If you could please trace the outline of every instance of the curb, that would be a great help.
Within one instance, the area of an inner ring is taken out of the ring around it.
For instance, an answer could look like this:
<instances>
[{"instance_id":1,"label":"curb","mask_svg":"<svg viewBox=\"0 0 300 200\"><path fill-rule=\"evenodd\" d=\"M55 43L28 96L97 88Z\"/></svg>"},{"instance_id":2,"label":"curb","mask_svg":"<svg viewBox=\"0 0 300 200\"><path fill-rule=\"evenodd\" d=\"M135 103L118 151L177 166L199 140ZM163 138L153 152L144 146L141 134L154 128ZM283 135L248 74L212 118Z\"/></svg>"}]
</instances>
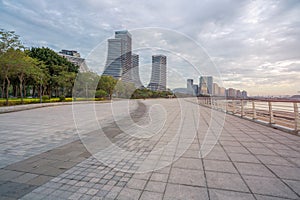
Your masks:
<instances>
[{"instance_id":1,"label":"curb","mask_svg":"<svg viewBox=\"0 0 300 200\"><path fill-rule=\"evenodd\" d=\"M77 102L71 101L73 102L61 102L49 103L31 104L22 105L12 106L6 106L0 107L0 114L15 112L21 111L34 109L46 107L58 106L67 105L80 104L97 103L109 103L112 101L85 101Z\"/></svg>"}]
</instances>

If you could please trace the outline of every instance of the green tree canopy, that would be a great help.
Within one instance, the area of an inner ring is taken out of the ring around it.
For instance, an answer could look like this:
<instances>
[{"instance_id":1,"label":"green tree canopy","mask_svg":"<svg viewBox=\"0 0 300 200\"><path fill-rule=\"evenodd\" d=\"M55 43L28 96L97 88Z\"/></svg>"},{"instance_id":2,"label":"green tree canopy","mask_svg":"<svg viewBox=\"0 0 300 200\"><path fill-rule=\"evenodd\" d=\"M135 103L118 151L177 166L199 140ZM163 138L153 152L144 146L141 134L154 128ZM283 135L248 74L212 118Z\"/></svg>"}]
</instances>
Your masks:
<instances>
[{"instance_id":1,"label":"green tree canopy","mask_svg":"<svg viewBox=\"0 0 300 200\"><path fill-rule=\"evenodd\" d=\"M18 35L16 35L14 31L7 31L3 29L0 29L0 54L2 54L6 52L7 51L12 48L15 49L20 49L24 48L22 44L21 45L20 36Z\"/></svg>"},{"instance_id":2,"label":"green tree canopy","mask_svg":"<svg viewBox=\"0 0 300 200\"><path fill-rule=\"evenodd\" d=\"M107 92L107 95L108 93L110 100L112 97L112 95L114 91L115 85L117 84L117 80L115 79L111 76L103 76L105 75L101 76L99 81L98 84L97 90L102 90L106 92Z\"/></svg>"}]
</instances>

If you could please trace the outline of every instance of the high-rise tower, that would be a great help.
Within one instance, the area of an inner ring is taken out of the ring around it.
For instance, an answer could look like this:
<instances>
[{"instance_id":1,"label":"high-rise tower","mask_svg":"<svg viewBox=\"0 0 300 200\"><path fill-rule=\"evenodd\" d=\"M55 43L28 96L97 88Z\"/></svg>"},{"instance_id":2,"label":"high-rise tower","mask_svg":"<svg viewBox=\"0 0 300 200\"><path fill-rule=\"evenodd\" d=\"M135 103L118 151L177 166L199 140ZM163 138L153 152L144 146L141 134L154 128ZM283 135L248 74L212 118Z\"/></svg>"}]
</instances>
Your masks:
<instances>
[{"instance_id":1,"label":"high-rise tower","mask_svg":"<svg viewBox=\"0 0 300 200\"><path fill-rule=\"evenodd\" d=\"M152 58L152 70L151 79L149 84L148 87L150 90L159 91L165 91L166 89L166 63L167 65L166 56L164 55L153 55Z\"/></svg>"},{"instance_id":2,"label":"high-rise tower","mask_svg":"<svg viewBox=\"0 0 300 200\"><path fill-rule=\"evenodd\" d=\"M199 82L199 88L200 94L205 95L212 95L213 93L213 77L211 76L201 76Z\"/></svg>"},{"instance_id":3,"label":"high-rise tower","mask_svg":"<svg viewBox=\"0 0 300 200\"><path fill-rule=\"evenodd\" d=\"M142 86L139 76L139 69L138 71L139 64L138 55L132 53L132 35L126 30L121 31L115 31L115 39L108 39L108 51L106 63L105 68L103 75L108 75L125 82L129 82L133 83L138 87Z\"/></svg>"}]
</instances>

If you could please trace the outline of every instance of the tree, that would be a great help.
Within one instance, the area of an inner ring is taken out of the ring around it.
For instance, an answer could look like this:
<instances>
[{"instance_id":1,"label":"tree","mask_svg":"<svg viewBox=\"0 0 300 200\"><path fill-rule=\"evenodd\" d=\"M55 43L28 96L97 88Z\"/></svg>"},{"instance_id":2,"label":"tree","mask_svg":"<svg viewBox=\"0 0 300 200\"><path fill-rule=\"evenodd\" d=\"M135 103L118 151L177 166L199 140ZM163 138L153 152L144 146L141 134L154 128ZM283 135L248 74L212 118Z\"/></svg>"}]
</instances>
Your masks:
<instances>
[{"instance_id":1,"label":"tree","mask_svg":"<svg viewBox=\"0 0 300 200\"><path fill-rule=\"evenodd\" d=\"M26 78L30 77L34 72L36 69L38 65L38 61L28 56L23 52L18 52L20 53L20 57L18 61L18 67L17 65L15 69L13 69L13 73L18 77L19 82L19 86L21 99L21 103L23 104L24 92L23 90Z\"/></svg>"},{"instance_id":2,"label":"tree","mask_svg":"<svg viewBox=\"0 0 300 200\"><path fill-rule=\"evenodd\" d=\"M6 52L7 51L12 48L15 49L22 49L24 48L22 44L21 45L20 36L18 35L16 35L14 31L7 31L3 29L0 29L0 54L2 54Z\"/></svg>"},{"instance_id":3,"label":"tree","mask_svg":"<svg viewBox=\"0 0 300 200\"><path fill-rule=\"evenodd\" d=\"M103 90L99 89L101 90L97 90L95 94L95 97L98 98L103 98L107 96L107 92Z\"/></svg>"},{"instance_id":4,"label":"tree","mask_svg":"<svg viewBox=\"0 0 300 200\"><path fill-rule=\"evenodd\" d=\"M117 97L124 98L130 98L136 89L134 84L129 82L125 82L120 80L120 81L117 82L114 89L114 93L115 93Z\"/></svg>"},{"instance_id":5,"label":"tree","mask_svg":"<svg viewBox=\"0 0 300 200\"><path fill-rule=\"evenodd\" d=\"M112 99L112 95L116 84L117 82L118 81L111 76L103 76L105 75L101 76L98 84L97 90L100 89L105 91L109 95L109 99Z\"/></svg>"},{"instance_id":6,"label":"tree","mask_svg":"<svg viewBox=\"0 0 300 200\"><path fill-rule=\"evenodd\" d=\"M53 91L55 92L55 97L56 95L57 97L60 92L64 94L65 93L71 94L70 90L71 86L70 87L71 82L73 85L76 75L78 72L79 67L68 61L66 58L62 57L52 50L48 48L43 47L41 48L31 48L28 54L32 57L37 59L43 62L47 71L49 75L49 77L48 82L46 86L49 96L51 96Z\"/></svg>"},{"instance_id":7,"label":"tree","mask_svg":"<svg viewBox=\"0 0 300 200\"><path fill-rule=\"evenodd\" d=\"M73 97L78 97L85 98L94 97L95 93L100 77L99 75L93 72L82 72L77 74L75 83L73 89Z\"/></svg>"},{"instance_id":8,"label":"tree","mask_svg":"<svg viewBox=\"0 0 300 200\"><path fill-rule=\"evenodd\" d=\"M11 79L15 72L14 69L15 69L22 64L23 56L23 52L19 50L16 50L12 48L8 49L0 58L1 74L5 82L3 83L4 87L6 90L6 96L5 94L6 100L6 105L8 105L9 92L10 82L11 84ZM5 84L6 82L6 86L5 88Z\"/></svg>"},{"instance_id":9,"label":"tree","mask_svg":"<svg viewBox=\"0 0 300 200\"><path fill-rule=\"evenodd\" d=\"M6 83L6 81L10 81L8 76L10 72L10 68L11 66L6 62L8 62L7 57L5 58L1 58L6 52L10 50L9 54L11 55L12 53L12 49L19 49L23 48L23 45L21 44L20 37L17 35L16 35L14 31L9 31L2 29L0 29L0 63L1 67L0 74L1 88L1 97L3 98L5 93L5 89L10 87L10 82L8 83ZM8 90L6 90L6 96L8 99ZM7 103L8 105L8 101L7 99ZM5 55L8 56L9 58L9 55ZM9 85L8 86L8 87L5 86ZM4 65L5 62L5 67Z\"/></svg>"}]
</instances>

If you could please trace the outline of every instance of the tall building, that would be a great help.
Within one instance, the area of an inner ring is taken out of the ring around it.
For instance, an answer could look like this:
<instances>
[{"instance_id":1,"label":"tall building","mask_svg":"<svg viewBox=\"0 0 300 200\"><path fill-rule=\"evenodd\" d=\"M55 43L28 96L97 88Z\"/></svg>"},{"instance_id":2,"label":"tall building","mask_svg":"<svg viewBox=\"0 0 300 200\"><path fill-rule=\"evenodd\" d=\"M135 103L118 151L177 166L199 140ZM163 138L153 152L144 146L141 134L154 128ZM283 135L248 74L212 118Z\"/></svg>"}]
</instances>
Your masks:
<instances>
[{"instance_id":1,"label":"tall building","mask_svg":"<svg viewBox=\"0 0 300 200\"><path fill-rule=\"evenodd\" d=\"M227 97L236 98L236 90L232 88L228 88L227 91Z\"/></svg>"},{"instance_id":2,"label":"tall building","mask_svg":"<svg viewBox=\"0 0 300 200\"><path fill-rule=\"evenodd\" d=\"M131 79L129 70L132 68L132 38L130 33L126 30L122 31L116 31L115 34L115 38L120 40L121 46L121 56L120 54L121 59L122 71L122 80L126 81L130 81Z\"/></svg>"},{"instance_id":3,"label":"tall building","mask_svg":"<svg viewBox=\"0 0 300 200\"><path fill-rule=\"evenodd\" d=\"M226 94L226 88L222 87L219 87L219 96L224 96L225 98Z\"/></svg>"},{"instance_id":4,"label":"tall building","mask_svg":"<svg viewBox=\"0 0 300 200\"><path fill-rule=\"evenodd\" d=\"M132 35L126 30L121 31L115 31L115 39L108 39L108 50L106 63L103 75L108 75L125 82L129 82L134 83L137 88L142 86L139 76L139 56L136 54L132 54Z\"/></svg>"},{"instance_id":5,"label":"tall building","mask_svg":"<svg viewBox=\"0 0 300 200\"><path fill-rule=\"evenodd\" d=\"M243 90L242 93L242 98L246 99L247 97L248 99L247 91Z\"/></svg>"},{"instance_id":6,"label":"tall building","mask_svg":"<svg viewBox=\"0 0 300 200\"><path fill-rule=\"evenodd\" d=\"M123 73L122 66L121 57L122 53L121 46L122 48L121 39L108 39L108 50L106 63L103 75L108 75L113 77L117 79L121 79L122 77L122 71Z\"/></svg>"},{"instance_id":7,"label":"tall building","mask_svg":"<svg viewBox=\"0 0 300 200\"><path fill-rule=\"evenodd\" d=\"M78 66L79 66L79 71L81 72L85 72L89 71L89 70L85 62L85 59L80 57L80 53L76 52L78 51L70 50L66 50L64 49L62 50L57 54L65 58L70 62Z\"/></svg>"},{"instance_id":8,"label":"tall building","mask_svg":"<svg viewBox=\"0 0 300 200\"><path fill-rule=\"evenodd\" d=\"M166 69L167 59L165 55L153 55L152 58L152 70L151 79L149 84L148 87L150 90L159 91L165 91L166 89Z\"/></svg>"},{"instance_id":9,"label":"tall building","mask_svg":"<svg viewBox=\"0 0 300 200\"><path fill-rule=\"evenodd\" d=\"M187 79L187 89L188 93L192 94L193 92L193 79Z\"/></svg>"},{"instance_id":10,"label":"tall building","mask_svg":"<svg viewBox=\"0 0 300 200\"><path fill-rule=\"evenodd\" d=\"M205 95L212 95L213 93L213 77L211 76L201 76L199 80L199 88L200 94Z\"/></svg>"},{"instance_id":11,"label":"tall building","mask_svg":"<svg viewBox=\"0 0 300 200\"><path fill-rule=\"evenodd\" d=\"M132 78L132 82L134 83L137 88L143 87L143 85L140 79L139 74L139 55L137 54L132 54L132 65L131 70L128 71L128 72Z\"/></svg>"},{"instance_id":12,"label":"tall building","mask_svg":"<svg viewBox=\"0 0 300 200\"><path fill-rule=\"evenodd\" d=\"M212 95L215 96L219 96L220 95L219 92L219 87L217 83L213 83L213 88Z\"/></svg>"},{"instance_id":13,"label":"tall building","mask_svg":"<svg viewBox=\"0 0 300 200\"><path fill-rule=\"evenodd\" d=\"M236 90L236 97L238 98L242 98L242 92L240 90Z\"/></svg>"},{"instance_id":14,"label":"tall building","mask_svg":"<svg viewBox=\"0 0 300 200\"><path fill-rule=\"evenodd\" d=\"M199 85L196 84L192 85L193 93L194 96L197 96L198 94L198 86Z\"/></svg>"}]
</instances>

